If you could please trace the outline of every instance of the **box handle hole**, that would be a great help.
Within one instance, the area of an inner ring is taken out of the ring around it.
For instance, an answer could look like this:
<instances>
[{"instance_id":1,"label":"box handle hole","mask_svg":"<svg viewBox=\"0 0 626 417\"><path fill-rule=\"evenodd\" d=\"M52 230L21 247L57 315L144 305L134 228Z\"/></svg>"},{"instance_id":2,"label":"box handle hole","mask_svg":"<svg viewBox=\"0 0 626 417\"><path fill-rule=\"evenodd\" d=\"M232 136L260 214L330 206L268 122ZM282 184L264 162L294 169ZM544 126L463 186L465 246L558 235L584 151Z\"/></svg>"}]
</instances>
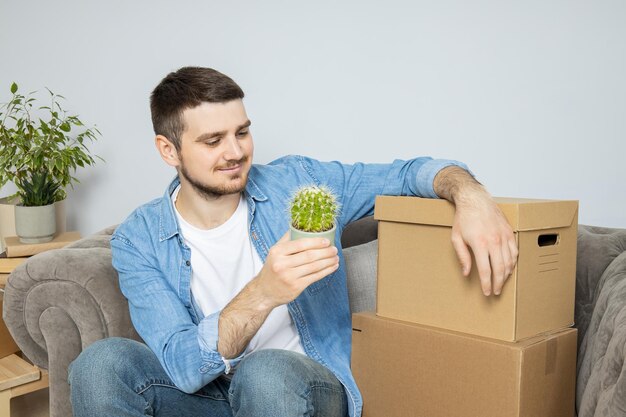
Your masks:
<instances>
[{"instance_id":1,"label":"box handle hole","mask_svg":"<svg viewBox=\"0 0 626 417\"><path fill-rule=\"evenodd\" d=\"M552 233L554 234L547 234L539 235L538 238L538 244L540 247L547 246L552 246L557 244L558 242L558 236L560 236L556 233Z\"/></svg>"}]
</instances>

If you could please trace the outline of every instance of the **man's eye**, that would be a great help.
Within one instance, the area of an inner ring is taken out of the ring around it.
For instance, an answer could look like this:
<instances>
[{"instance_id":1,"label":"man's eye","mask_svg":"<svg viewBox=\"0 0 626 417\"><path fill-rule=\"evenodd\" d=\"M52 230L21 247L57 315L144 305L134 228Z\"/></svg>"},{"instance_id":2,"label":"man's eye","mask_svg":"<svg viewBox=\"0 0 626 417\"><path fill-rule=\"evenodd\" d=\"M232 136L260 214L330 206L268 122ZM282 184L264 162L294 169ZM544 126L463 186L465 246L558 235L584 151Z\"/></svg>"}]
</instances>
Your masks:
<instances>
[{"instance_id":1,"label":"man's eye","mask_svg":"<svg viewBox=\"0 0 626 417\"><path fill-rule=\"evenodd\" d=\"M220 141L221 140L217 139L219 140L207 141L204 143L208 145L208 146L212 146L213 147L218 145Z\"/></svg>"},{"instance_id":2,"label":"man's eye","mask_svg":"<svg viewBox=\"0 0 626 417\"><path fill-rule=\"evenodd\" d=\"M238 134L236 135L241 136L245 136L250 132L247 130L243 131L238 132Z\"/></svg>"}]
</instances>

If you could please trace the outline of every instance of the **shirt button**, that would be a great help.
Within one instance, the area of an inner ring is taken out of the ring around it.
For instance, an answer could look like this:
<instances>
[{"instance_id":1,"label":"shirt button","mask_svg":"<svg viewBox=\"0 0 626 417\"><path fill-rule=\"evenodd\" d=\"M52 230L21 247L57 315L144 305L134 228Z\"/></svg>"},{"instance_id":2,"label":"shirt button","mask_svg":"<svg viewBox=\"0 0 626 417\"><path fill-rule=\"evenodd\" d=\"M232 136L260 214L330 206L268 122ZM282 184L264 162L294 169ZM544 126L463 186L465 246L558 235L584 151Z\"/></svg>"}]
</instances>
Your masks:
<instances>
[{"instance_id":1,"label":"shirt button","mask_svg":"<svg viewBox=\"0 0 626 417\"><path fill-rule=\"evenodd\" d=\"M191 264L192 263L188 260L186 260L185 265L189 267Z\"/></svg>"}]
</instances>

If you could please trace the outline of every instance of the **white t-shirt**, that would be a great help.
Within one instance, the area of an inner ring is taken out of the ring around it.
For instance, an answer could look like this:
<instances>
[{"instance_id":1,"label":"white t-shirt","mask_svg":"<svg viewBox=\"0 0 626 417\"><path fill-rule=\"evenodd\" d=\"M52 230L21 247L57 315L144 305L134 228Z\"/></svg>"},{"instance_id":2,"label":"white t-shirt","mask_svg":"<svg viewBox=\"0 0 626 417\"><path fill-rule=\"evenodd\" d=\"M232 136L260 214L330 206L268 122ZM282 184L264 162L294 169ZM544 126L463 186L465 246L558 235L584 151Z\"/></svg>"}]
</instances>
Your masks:
<instances>
[{"instance_id":1,"label":"white t-shirt","mask_svg":"<svg viewBox=\"0 0 626 417\"><path fill-rule=\"evenodd\" d=\"M194 298L206 316L221 310L260 272L263 264L250 239L247 225L248 213L248 205L246 199L242 196L235 212L225 223L213 229L202 230L185 221L176 208L175 202L180 189L180 185L172 195L172 200L185 243L191 249L191 263L192 267L191 290ZM273 309L245 350L245 355L257 350L274 348L294 351L304 354L299 335L285 304Z\"/></svg>"}]
</instances>

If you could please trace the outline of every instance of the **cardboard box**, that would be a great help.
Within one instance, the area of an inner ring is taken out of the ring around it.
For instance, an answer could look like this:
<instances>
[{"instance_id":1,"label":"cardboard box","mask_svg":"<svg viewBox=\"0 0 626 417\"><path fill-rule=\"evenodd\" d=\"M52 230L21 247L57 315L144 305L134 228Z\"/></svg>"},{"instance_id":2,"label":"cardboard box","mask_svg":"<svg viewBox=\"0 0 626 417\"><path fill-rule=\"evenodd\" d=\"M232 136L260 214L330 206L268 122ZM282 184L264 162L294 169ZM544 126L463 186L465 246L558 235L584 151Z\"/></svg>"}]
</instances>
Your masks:
<instances>
[{"instance_id":1,"label":"cardboard box","mask_svg":"<svg viewBox=\"0 0 626 417\"><path fill-rule=\"evenodd\" d=\"M3 298L3 294L4 293L0 292L0 358L10 355L19 351L18 347L11 336L2 318Z\"/></svg>"},{"instance_id":2,"label":"cardboard box","mask_svg":"<svg viewBox=\"0 0 626 417\"><path fill-rule=\"evenodd\" d=\"M575 280L578 202L497 198L496 201L513 228L519 251L517 266L505 284L500 296L483 296L474 258L470 277L464 277L451 241L451 232L455 209L449 201L411 197L380 196L376 198L375 218L379 220L379 241L377 295L377 313L382 316L508 341L514 341L571 326L574 320Z\"/></svg>"},{"instance_id":3,"label":"cardboard box","mask_svg":"<svg viewBox=\"0 0 626 417\"><path fill-rule=\"evenodd\" d=\"M371 313L358 313L353 315L352 371L364 399L363 417L574 417L575 399L577 330L569 329L515 343L501 341L384 318Z\"/></svg>"},{"instance_id":4,"label":"cardboard box","mask_svg":"<svg viewBox=\"0 0 626 417\"><path fill-rule=\"evenodd\" d=\"M15 216L14 218L15 205L20 200L16 199L11 199L7 197L2 197L4 198L0 198L0 252L4 252L4 237L16 235L15 224Z\"/></svg>"}]
</instances>

